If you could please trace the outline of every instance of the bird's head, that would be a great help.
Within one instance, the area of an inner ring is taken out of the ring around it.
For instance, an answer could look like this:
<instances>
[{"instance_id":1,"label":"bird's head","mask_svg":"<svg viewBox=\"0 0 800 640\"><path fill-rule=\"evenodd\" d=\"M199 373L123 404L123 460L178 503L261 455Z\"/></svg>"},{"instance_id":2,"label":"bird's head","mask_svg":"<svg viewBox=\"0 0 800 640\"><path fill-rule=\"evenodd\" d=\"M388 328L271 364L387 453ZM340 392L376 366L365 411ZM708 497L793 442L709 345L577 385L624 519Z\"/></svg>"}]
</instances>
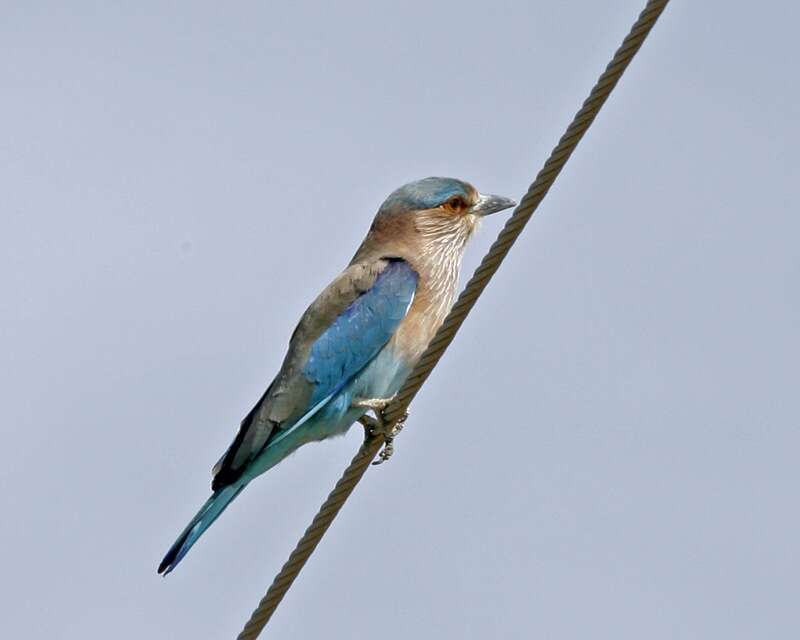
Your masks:
<instances>
[{"instance_id":1,"label":"bird's head","mask_svg":"<svg viewBox=\"0 0 800 640\"><path fill-rule=\"evenodd\" d=\"M374 220L371 232L387 240L398 239L424 253L461 251L482 217L513 207L516 203L508 198L480 193L469 183L454 178L429 177L404 185L391 193L381 206Z\"/></svg>"}]
</instances>

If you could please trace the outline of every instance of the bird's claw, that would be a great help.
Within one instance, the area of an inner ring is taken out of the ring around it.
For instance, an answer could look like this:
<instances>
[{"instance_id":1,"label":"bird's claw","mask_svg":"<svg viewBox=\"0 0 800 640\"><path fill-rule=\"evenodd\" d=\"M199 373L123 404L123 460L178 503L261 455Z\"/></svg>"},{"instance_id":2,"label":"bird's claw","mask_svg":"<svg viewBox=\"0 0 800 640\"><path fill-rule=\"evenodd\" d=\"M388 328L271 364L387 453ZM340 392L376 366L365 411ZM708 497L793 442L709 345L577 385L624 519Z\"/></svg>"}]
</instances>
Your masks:
<instances>
[{"instance_id":1,"label":"bird's claw","mask_svg":"<svg viewBox=\"0 0 800 640\"><path fill-rule=\"evenodd\" d=\"M378 456L378 459L373 461L370 465L375 466L382 464L390 459L394 453L394 446L393 444L394 438L390 436L385 438L384 445Z\"/></svg>"},{"instance_id":2,"label":"bird's claw","mask_svg":"<svg viewBox=\"0 0 800 640\"><path fill-rule=\"evenodd\" d=\"M387 429L384 413L386 408L395 397L389 398L357 399L352 406L371 409L374 413L375 417L364 415L357 420L362 424L369 435L383 435L384 445L378 457L372 464L377 465L384 463L391 458L394 452L394 439L403 428L409 412L404 413L391 428Z\"/></svg>"},{"instance_id":3,"label":"bird's claw","mask_svg":"<svg viewBox=\"0 0 800 640\"><path fill-rule=\"evenodd\" d=\"M372 462L371 465L378 465L382 464L390 459L394 453L394 439L403 429L405 421L408 417L408 413L406 411L394 426L389 434L384 436L384 446L378 457L379 459Z\"/></svg>"}]
</instances>

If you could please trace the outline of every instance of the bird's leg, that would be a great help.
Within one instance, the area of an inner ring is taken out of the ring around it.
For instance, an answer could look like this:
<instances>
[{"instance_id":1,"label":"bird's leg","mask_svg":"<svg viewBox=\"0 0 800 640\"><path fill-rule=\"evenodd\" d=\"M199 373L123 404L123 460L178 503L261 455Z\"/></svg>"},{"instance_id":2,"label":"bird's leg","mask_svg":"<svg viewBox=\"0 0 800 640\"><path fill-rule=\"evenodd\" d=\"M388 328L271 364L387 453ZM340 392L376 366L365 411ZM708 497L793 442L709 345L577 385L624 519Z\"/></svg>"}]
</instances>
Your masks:
<instances>
[{"instance_id":1,"label":"bird's leg","mask_svg":"<svg viewBox=\"0 0 800 640\"><path fill-rule=\"evenodd\" d=\"M356 407L372 409L378 417L394 399L396 394L388 398L355 398L352 403L352 406Z\"/></svg>"},{"instance_id":2,"label":"bird's leg","mask_svg":"<svg viewBox=\"0 0 800 640\"><path fill-rule=\"evenodd\" d=\"M408 412L404 413L390 429L386 423L384 412L395 396L388 398L377 398L355 399L352 405L356 407L371 409L375 415L374 418L365 414L358 419L369 434L382 434L384 438L384 446L379 455L379 459L371 464L376 465L381 464L389 459L394 454L394 438L401 431L408 416Z\"/></svg>"}]
</instances>

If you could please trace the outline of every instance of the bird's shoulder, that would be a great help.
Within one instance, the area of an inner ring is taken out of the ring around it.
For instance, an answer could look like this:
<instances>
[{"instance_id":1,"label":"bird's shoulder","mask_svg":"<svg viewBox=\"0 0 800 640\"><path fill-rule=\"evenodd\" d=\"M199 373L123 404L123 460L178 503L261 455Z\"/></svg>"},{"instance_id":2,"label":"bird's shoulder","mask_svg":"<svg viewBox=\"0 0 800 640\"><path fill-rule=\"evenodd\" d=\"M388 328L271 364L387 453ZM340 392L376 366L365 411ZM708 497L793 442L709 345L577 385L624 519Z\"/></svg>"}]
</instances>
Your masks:
<instances>
[{"instance_id":1,"label":"bird's shoulder","mask_svg":"<svg viewBox=\"0 0 800 640\"><path fill-rule=\"evenodd\" d=\"M352 263L326 287L309 306L301 317L290 339L290 348L300 349L308 343L313 343L341 314L349 306L361 295L370 290L378 277L391 262L388 258Z\"/></svg>"}]
</instances>

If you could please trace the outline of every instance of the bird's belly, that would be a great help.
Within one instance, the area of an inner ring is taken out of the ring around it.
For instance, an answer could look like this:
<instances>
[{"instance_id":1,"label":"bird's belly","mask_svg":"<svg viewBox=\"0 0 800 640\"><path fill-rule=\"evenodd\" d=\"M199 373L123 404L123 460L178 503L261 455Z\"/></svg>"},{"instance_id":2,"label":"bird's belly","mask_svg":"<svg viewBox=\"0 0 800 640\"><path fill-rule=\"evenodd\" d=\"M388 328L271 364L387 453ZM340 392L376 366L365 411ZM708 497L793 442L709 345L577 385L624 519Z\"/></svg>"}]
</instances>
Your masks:
<instances>
[{"instance_id":1,"label":"bird's belly","mask_svg":"<svg viewBox=\"0 0 800 640\"><path fill-rule=\"evenodd\" d=\"M388 398L394 395L400 388L409 374L411 369L405 364L403 359L398 356L394 348L389 344L381 350L377 356L356 376L349 386L354 398Z\"/></svg>"}]
</instances>

